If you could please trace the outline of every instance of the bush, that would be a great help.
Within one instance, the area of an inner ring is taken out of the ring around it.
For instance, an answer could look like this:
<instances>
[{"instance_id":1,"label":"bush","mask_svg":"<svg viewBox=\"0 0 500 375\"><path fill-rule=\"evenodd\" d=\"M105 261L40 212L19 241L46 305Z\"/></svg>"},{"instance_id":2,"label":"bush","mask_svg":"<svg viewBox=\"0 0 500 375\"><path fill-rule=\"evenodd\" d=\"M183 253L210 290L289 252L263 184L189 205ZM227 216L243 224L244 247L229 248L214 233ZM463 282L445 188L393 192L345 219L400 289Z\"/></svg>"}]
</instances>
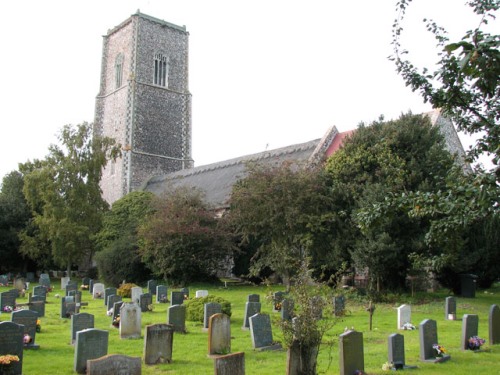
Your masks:
<instances>
[{"instance_id":1,"label":"bush","mask_svg":"<svg viewBox=\"0 0 500 375\"><path fill-rule=\"evenodd\" d=\"M188 300L184 302L186 309L186 320L190 321L194 321L203 322L204 316L204 304L206 303L213 302L221 304L222 312L230 317L231 315L231 306L230 302L221 297L210 295L205 297Z\"/></svg>"},{"instance_id":2,"label":"bush","mask_svg":"<svg viewBox=\"0 0 500 375\"><path fill-rule=\"evenodd\" d=\"M118 295L124 298L130 298L131 296L131 290L132 288L137 286L136 284L130 283L125 283L127 284L122 284L118 289L117 291Z\"/></svg>"}]
</instances>

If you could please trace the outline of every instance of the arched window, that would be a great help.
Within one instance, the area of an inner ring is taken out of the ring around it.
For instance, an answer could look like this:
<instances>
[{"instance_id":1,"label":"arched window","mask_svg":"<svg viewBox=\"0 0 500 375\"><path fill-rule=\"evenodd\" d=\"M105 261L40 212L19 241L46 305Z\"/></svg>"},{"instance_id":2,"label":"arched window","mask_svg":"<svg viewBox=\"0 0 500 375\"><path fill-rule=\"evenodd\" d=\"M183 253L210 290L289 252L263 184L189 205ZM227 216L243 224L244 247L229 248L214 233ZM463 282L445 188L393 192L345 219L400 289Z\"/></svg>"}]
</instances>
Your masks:
<instances>
[{"instance_id":1,"label":"arched window","mask_svg":"<svg viewBox=\"0 0 500 375\"><path fill-rule=\"evenodd\" d=\"M154 57L154 84L159 86L168 87L168 78L169 60L168 56L166 56L160 53L156 53Z\"/></svg>"},{"instance_id":2,"label":"arched window","mask_svg":"<svg viewBox=\"0 0 500 375\"><path fill-rule=\"evenodd\" d=\"M123 68L123 54L120 53L116 58L115 63L115 89L116 89L120 88L122 84Z\"/></svg>"}]
</instances>

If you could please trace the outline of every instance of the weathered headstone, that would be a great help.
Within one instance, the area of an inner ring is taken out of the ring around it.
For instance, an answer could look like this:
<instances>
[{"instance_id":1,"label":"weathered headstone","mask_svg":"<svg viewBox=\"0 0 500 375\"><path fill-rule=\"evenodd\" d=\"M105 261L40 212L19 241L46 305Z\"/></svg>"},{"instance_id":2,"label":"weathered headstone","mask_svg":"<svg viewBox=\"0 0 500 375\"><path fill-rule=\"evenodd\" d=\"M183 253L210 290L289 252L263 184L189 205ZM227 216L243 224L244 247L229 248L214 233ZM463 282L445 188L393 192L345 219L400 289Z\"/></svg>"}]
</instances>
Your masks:
<instances>
[{"instance_id":1,"label":"weathered headstone","mask_svg":"<svg viewBox=\"0 0 500 375\"><path fill-rule=\"evenodd\" d=\"M495 345L500 343L500 309L498 305L495 304L490 307L489 314L489 345Z\"/></svg>"},{"instance_id":2,"label":"weathered headstone","mask_svg":"<svg viewBox=\"0 0 500 375\"><path fill-rule=\"evenodd\" d=\"M445 300L445 320L456 320L456 299L453 297L447 297Z\"/></svg>"},{"instance_id":3,"label":"weathered headstone","mask_svg":"<svg viewBox=\"0 0 500 375\"><path fill-rule=\"evenodd\" d=\"M195 296L195 298L202 298L208 296L208 290L197 290Z\"/></svg>"},{"instance_id":4,"label":"weathered headstone","mask_svg":"<svg viewBox=\"0 0 500 375\"><path fill-rule=\"evenodd\" d=\"M82 299L82 292L78 290L68 290L67 292L67 296L71 296L74 297L75 302L75 304L76 302L79 307Z\"/></svg>"},{"instance_id":5,"label":"weathered headstone","mask_svg":"<svg viewBox=\"0 0 500 375\"><path fill-rule=\"evenodd\" d=\"M450 359L450 355L444 355L441 357L436 357L436 350L432 347L436 344L439 344L438 340L437 327L436 321L431 319L424 319L419 325L420 356L421 361L434 362L442 362Z\"/></svg>"},{"instance_id":6,"label":"weathered headstone","mask_svg":"<svg viewBox=\"0 0 500 375\"><path fill-rule=\"evenodd\" d=\"M333 307L334 315L338 317L338 316L342 316L345 315L345 297L341 295L342 296L334 296L333 299Z\"/></svg>"},{"instance_id":7,"label":"weathered headstone","mask_svg":"<svg viewBox=\"0 0 500 375\"><path fill-rule=\"evenodd\" d=\"M175 332L186 333L185 322L186 314L186 310L185 306L181 305L174 305L169 307L168 314L167 323L173 326Z\"/></svg>"},{"instance_id":8,"label":"weathered headstone","mask_svg":"<svg viewBox=\"0 0 500 375\"><path fill-rule=\"evenodd\" d=\"M40 318L45 316L45 307L46 299L44 296L36 295L35 296L31 295L29 297L29 309L38 313L38 317Z\"/></svg>"},{"instance_id":9,"label":"weathered headstone","mask_svg":"<svg viewBox=\"0 0 500 375\"><path fill-rule=\"evenodd\" d=\"M105 288L104 284L100 283L97 283L93 284L93 299L103 299L104 297Z\"/></svg>"},{"instance_id":10,"label":"weathered headstone","mask_svg":"<svg viewBox=\"0 0 500 375\"><path fill-rule=\"evenodd\" d=\"M95 283L96 282L92 279L90 279L89 282L89 293L93 295L93 287Z\"/></svg>"},{"instance_id":11,"label":"weathered headstone","mask_svg":"<svg viewBox=\"0 0 500 375\"><path fill-rule=\"evenodd\" d=\"M94 315L87 313L79 313L71 316L71 344L74 344L76 337L76 333L83 330L87 329L94 328Z\"/></svg>"},{"instance_id":12,"label":"weathered headstone","mask_svg":"<svg viewBox=\"0 0 500 375\"><path fill-rule=\"evenodd\" d=\"M141 375L141 357L132 357L116 354L112 355L108 355L95 359L87 360L87 375L127 375Z\"/></svg>"},{"instance_id":13,"label":"weathered headstone","mask_svg":"<svg viewBox=\"0 0 500 375\"><path fill-rule=\"evenodd\" d=\"M403 369L405 366L405 355L404 340L404 336L396 333L397 334L391 334L388 339L388 362L393 364L396 369Z\"/></svg>"},{"instance_id":14,"label":"weathered headstone","mask_svg":"<svg viewBox=\"0 0 500 375\"><path fill-rule=\"evenodd\" d=\"M364 372L364 358L363 335L361 332L353 331L352 330L344 333L339 336L339 363L340 375L350 375L354 374L356 370Z\"/></svg>"},{"instance_id":15,"label":"weathered headstone","mask_svg":"<svg viewBox=\"0 0 500 375\"><path fill-rule=\"evenodd\" d=\"M168 290L167 286L163 285L157 285L156 290L156 302L159 303L166 303L168 300Z\"/></svg>"},{"instance_id":16,"label":"weathered headstone","mask_svg":"<svg viewBox=\"0 0 500 375\"><path fill-rule=\"evenodd\" d=\"M142 293L143 295L143 291L141 287L132 287L131 290L131 301L134 303L139 304L139 298Z\"/></svg>"},{"instance_id":17,"label":"weathered headstone","mask_svg":"<svg viewBox=\"0 0 500 375\"><path fill-rule=\"evenodd\" d=\"M208 335L208 355L221 355L230 353L231 349L231 336L230 317L222 313L218 313L211 316L209 320Z\"/></svg>"},{"instance_id":18,"label":"weathered headstone","mask_svg":"<svg viewBox=\"0 0 500 375\"><path fill-rule=\"evenodd\" d=\"M182 305L184 301L184 295L182 292L178 291L172 291L171 294L171 299L170 297L171 302L170 302L172 306L175 305Z\"/></svg>"},{"instance_id":19,"label":"weathered headstone","mask_svg":"<svg viewBox=\"0 0 500 375\"><path fill-rule=\"evenodd\" d=\"M36 326L38 317L38 313L34 311L28 310L20 310L12 312L11 321L14 323L24 326L24 336L29 335L32 341L28 342L24 342L25 349L38 349L40 346L36 344Z\"/></svg>"},{"instance_id":20,"label":"weathered headstone","mask_svg":"<svg viewBox=\"0 0 500 375\"><path fill-rule=\"evenodd\" d=\"M67 285L70 280L70 278L68 277L62 277L61 280L61 290L65 290Z\"/></svg>"},{"instance_id":21,"label":"weathered headstone","mask_svg":"<svg viewBox=\"0 0 500 375\"><path fill-rule=\"evenodd\" d=\"M310 347L304 348L298 340L293 340L289 347L287 351L286 372L287 375L298 375L314 373L313 371L316 369L316 362L319 349L318 347Z\"/></svg>"},{"instance_id":22,"label":"weathered headstone","mask_svg":"<svg viewBox=\"0 0 500 375\"><path fill-rule=\"evenodd\" d=\"M42 273L39 278L39 285L46 287L48 289L50 289L51 286L50 277L48 274L44 273Z\"/></svg>"},{"instance_id":23,"label":"weathered headstone","mask_svg":"<svg viewBox=\"0 0 500 375\"><path fill-rule=\"evenodd\" d=\"M113 306L112 323L113 326L118 327L119 327L119 319L117 318L120 318L120 310L124 302L122 301L118 302L115 302ZM118 322L115 326L114 322Z\"/></svg>"},{"instance_id":24,"label":"weathered headstone","mask_svg":"<svg viewBox=\"0 0 500 375\"><path fill-rule=\"evenodd\" d=\"M25 280L22 278L16 278L14 282L14 287L18 292L19 295L25 292L26 288Z\"/></svg>"},{"instance_id":25,"label":"weathered headstone","mask_svg":"<svg viewBox=\"0 0 500 375\"><path fill-rule=\"evenodd\" d=\"M220 313L222 312L222 308L221 304L213 302L209 302L211 303L205 303L204 306L204 320L203 327L208 330L209 321L210 317L215 314Z\"/></svg>"},{"instance_id":26,"label":"weathered headstone","mask_svg":"<svg viewBox=\"0 0 500 375\"><path fill-rule=\"evenodd\" d=\"M173 339L174 327L168 324L155 324L145 326L144 347L144 360L146 364L151 365L162 363L171 363L172 359Z\"/></svg>"},{"instance_id":27,"label":"weathered headstone","mask_svg":"<svg viewBox=\"0 0 500 375\"><path fill-rule=\"evenodd\" d=\"M114 294L110 295L109 295L107 299L107 310L109 310L113 307L116 302L118 302L122 301L122 297L118 295Z\"/></svg>"},{"instance_id":28,"label":"weathered headstone","mask_svg":"<svg viewBox=\"0 0 500 375\"><path fill-rule=\"evenodd\" d=\"M247 296L247 302L260 302L260 295L258 294L251 294Z\"/></svg>"},{"instance_id":29,"label":"weathered headstone","mask_svg":"<svg viewBox=\"0 0 500 375\"><path fill-rule=\"evenodd\" d=\"M87 370L87 360L96 359L107 355L108 349L109 332L108 331L92 328L79 331L76 334L74 357L74 371L81 374L85 374Z\"/></svg>"},{"instance_id":30,"label":"weathered headstone","mask_svg":"<svg viewBox=\"0 0 500 375\"><path fill-rule=\"evenodd\" d=\"M24 332L24 327L18 324L12 322L4 321L0 323L0 355L14 355L18 356L19 360L18 362L13 362L11 366L11 370L12 374L18 375L22 374L23 352L24 346L23 342Z\"/></svg>"},{"instance_id":31,"label":"weathered headstone","mask_svg":"<svg viewBox=\"0 0 500 375\"><path fill-rule=\"evenodd\" d=\"M290 298L285 298L282 303L281 314L281 319L284 320L291 320L293 316L294 304L293 300L289 299Z\"/></svg>"},{"instance_id":32,"label":"weathered headstone","mask_svg":"<svg viewBox=\"0 0 500 375\"><path fill-rule=\"evenodd\" d=\"M119 329L120 333L120 338L124 339L133 338L141 338L141 309L137 304L133 303L124 303L120 310L120 325Z\"/></svg>"},{"instance_id":33,"label":"weathered headstone","mask_svg":"<svg viewBox=\"0 0 500 375\"><path fill-rule=\"evenodd\" d=\"M399 330L404 329L404 325L407 323L411 323L411 307L408 305L404 304L397 308L397 329Z\"/></svg>"},{"instance_id":34,"label":"weathered headstone","mask_svg":"<svg viewBox=\"0 0 500 375\"><path fill-rule=\"evenodd\" d=\"M260 313L261 309L261 303L259 302L246 302L245 307L243 323L242 329L249 329L249 320L250 316L252 316L258 313Z\"/></svg>"},{"instance_id":35,"label":"weathered headstone","mask_svg":"<svg viewBox=\"0 0 500 375\"><path fill-rule=\"evenodd\" d=\"M144 293L139 296L139 305L141 309L142 312L146 312L151 311L153 302L152 299L152 295L149 293Z\"/></svg>"},{"instance_id":36,"label":"weathered headstone","mask_svg":"<svg viewBox=\"0 0 500 375\"><path fill-rule=\"evenodd\" d=\"M82 278L82 286L86 286L88 287L90 283L90 279L89 277L86 277Z\"/></svg>"},{"instance_id":37,"label":"weathered headstone","mask_svg":"<svg viewBox=\"0 0 500 375\"><path fill-rule=\"evenodd\" d=\"M79 313L79 307L75 301L75 298L72 296L66 296L68 297L63 297L61 298L61 302L60 317L63 318L69 318L73 314Z\"/></svg>"},{"instance_id":38,"label":"weathered headstone","mask_svg":"<svg viewBox=\"0 0 500 375\"><path fill-rule=\"evenodd\" d=\"M254 349L269 350L274 350L281 349L281 345L277 344L273 344L273 340L271 322L269 314L261 314L259 313L254 315L249 318L250 331L252 343Z\"/></svg>"},{"instance_id":39,"label":"weathered headstone","mask_svg":"<svg viewBox=\"0 0 500 375\"><path fill-rule=\"evenodd\" d=\"M188 299L190 297L190 293L189 288L184 287L186 288L181 288L180 291L183 295L184 297L184 299Z\"/></svg>"},{"instance_id":40,"label":"weathered headstone","mask_svg":"<svg viewBox=\"0 0 500 375\"><path fill-rule=\"evenodd\" d=\"M34 282L35 280L35 274L32 272L27 272L26 275L26 281L30 283Z\"/></svg>"},{"instance_id":41,"label":"weathered headstone","mask_svg":"<svg viewBox=\"0 0 500 375\"><path fill-rule=\"evenodd\" d=\"M148 280L147 283L147 288L148 292L152 295L156 295L157 280Z\"/></svg>"},{"instance_id":42,"label":"weathered headstone","mask_svg":"<svg viewBox=\"0 0 500 375\"><path fill-rule=\"evenodd\" d=\"M6 306L11 306L9 307L14 308L16 304L16 298L15 294L10 291L6 291L8 292L4 292L0 293L0 312L3 312Z\"/></svg>"},{"instance_id":43,"label":"weathered headstone","mask_svg":"<svg viewBox=\"0 0 500 375\"><path fill-rule=\"evenodd\" d=\"M469 350L469 339L473 336L478 336L478 327L479 319L478 315L474 314L464 314L462 321L461 345L462 350Z\"/></svg>"},{"instance_id":44,"label":"weathered headstone","mask_svg":"<svg viewBox=\"0 0 500 375\"><path fill-rule=\"evenodd\" d=\"M0 286L7 286L8 284L8 280L9 280L7 275L0 275Z\"/></svg>"},{"instance_id":45,"label":"weathered headstone","mask_svg":"<svg viewBox=\"0 0 500 375\"><path fill-rule=\"evenodd\" d=\"M117 293L117 288L113 287L109 287L104 289L104 303L107 307L108 305L107 300L108 302L108 297L112 295L116 295Z\"/></svg>"},{"instance_id":46,"label":"weathered headstone","mask_svg":"<svg viewBox=\"0 0 500 375\"><path fill-rule=\"evenodd\" d=\"M33 288L33 295L36 296L42 296L46 297L47 292L47 288L43 286L39 285L34 287Z\"/></svg>"},{"instance_id":47,"label":"weathered headstone","mask_svg":"<svg viewBox=\"0 0 500 375\"><path fill-rule=\"evenodd\" d=\"M245 375L245 367L244 352L240 352L236 353L230 354L214 357L214 375Z\"/></svg>"}]
</instances>

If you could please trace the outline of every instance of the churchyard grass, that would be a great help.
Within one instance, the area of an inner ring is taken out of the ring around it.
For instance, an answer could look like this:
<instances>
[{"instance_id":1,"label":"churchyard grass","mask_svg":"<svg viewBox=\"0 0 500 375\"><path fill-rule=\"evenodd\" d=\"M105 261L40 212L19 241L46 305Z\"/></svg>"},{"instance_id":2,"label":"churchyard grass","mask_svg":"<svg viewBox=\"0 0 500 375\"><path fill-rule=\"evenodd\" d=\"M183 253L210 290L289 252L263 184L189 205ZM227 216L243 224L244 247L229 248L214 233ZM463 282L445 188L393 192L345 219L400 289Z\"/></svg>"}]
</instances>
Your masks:
<instances>
[{"instance_id":1,"label":"churchyard grass","mask_svg":"<svg viewBox=\"0 0 500 375\"><path fill-rule=\"evenodd\" d=\"M347 315L338 319L334 328L325 335L318 360L318 372L325 374L338 374L338 336L347 326L363 333L365 369L367 374L388 374L382 370L383 363L387 361L387 337L393 333L404 334L406 364L419 366L417 370L410 370L415 374L441 374L500 373L500 345L492 346L486 343L482 352L460 351L461 317L465 314L477 314L479 318L479 336L488 340L488 312L492 304L500 304L500 284L487 291L477 291L475 299L457 297L457 321L444 320L444 303L447 291L430 294L421 294L416 298L402 295L393 297L393 303L378 303L373 317L373 330L369 332L369 315L366 310L367 303L347 297L346 303ZM283 286L263 287L234 285L228 283L228 289L211 285L190 285L191 299L197 289L204 289L231 302L232 306L231 329L231 352L245 351L246 374L272 375L285 373L286 351L253 351L249 331L242 330L244 307L248 295L255 293L261 296L262 312L271 314L273 320L279 318L279 313L272 313L272 305L264 297L275 290L284 290ZM74 347L70 343L70 332L71 320L60 318L60 300L55 294L64 295L57 283L56 288L48 294L45 317L41 318L42 330L35 337L40 350L24 350L23 374L73 374ZM142 374L213 374L213 360L207 357L207 333L202 331L202 323L186 322L187 334L175 333L173 347L173 363L149 366L142 365ZM422 363L419 359L419 331L396 331L397 319L396 308L404 303L411 305L412 322L416 327L423 319L434 319L437 323L439 341L451 354L451 360L442 364ZM89 291L83 291L83 302L89 303L79 311L94 314L95 327L110 331L108 354L121 354L136 357L143 357L143 339L120 339L118 329L111 327L111 318L107 315L103 300L92 300ZM142 333L146 324L166 323L167 308L171 305L154 303L154 311L142 313ZM273 341L283 341L279 328L273 324ZM10 321L11 314L1 313L0 321ZM28 301L27 297L17 299L17 303L24 303ZM11 288L0 287L0 293Z\"/></svg>"}]
</instances>

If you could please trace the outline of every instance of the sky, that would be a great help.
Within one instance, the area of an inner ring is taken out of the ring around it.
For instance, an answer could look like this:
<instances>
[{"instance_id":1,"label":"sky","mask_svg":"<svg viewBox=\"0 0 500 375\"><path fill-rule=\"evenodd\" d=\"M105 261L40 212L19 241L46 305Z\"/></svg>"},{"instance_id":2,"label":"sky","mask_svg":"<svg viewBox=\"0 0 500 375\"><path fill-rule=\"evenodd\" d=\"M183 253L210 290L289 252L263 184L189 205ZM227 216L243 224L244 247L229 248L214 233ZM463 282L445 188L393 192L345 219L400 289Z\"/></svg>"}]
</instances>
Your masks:
<instances>
[{"instance_id":1,"label":"sky","mask_svg":"<svg viewBox=\"0 0 500 375\"><path fill-rule=\"evenodd\" d=\"M396 15L396 0L363 0L351 1L329 0L75 0L17 0L2 3L3 17L0 27L2 54L0 70L3 74L1 90L0 178L28 160L45 158L50 144L57 142L57 134L65 124L93 123L95 100L99 87L103 35L137 11L187 28L189 35L189 89L192 95L192 156L197 166L320 138L334 125L341 131L353 129L361 122L369 123L382 115L389 120L405 112L422 113L433 109L406 86L388 57L392 54L391 27ZM418 66L431 66L437 60L435 42L422 21L425 17L433 19L449 31L451 40L456 40L479 23L462 0L414 0L407 13L402 43ZM473 142L470 136L460 134L465 149Z\"/></svg>"}]
</instances>

